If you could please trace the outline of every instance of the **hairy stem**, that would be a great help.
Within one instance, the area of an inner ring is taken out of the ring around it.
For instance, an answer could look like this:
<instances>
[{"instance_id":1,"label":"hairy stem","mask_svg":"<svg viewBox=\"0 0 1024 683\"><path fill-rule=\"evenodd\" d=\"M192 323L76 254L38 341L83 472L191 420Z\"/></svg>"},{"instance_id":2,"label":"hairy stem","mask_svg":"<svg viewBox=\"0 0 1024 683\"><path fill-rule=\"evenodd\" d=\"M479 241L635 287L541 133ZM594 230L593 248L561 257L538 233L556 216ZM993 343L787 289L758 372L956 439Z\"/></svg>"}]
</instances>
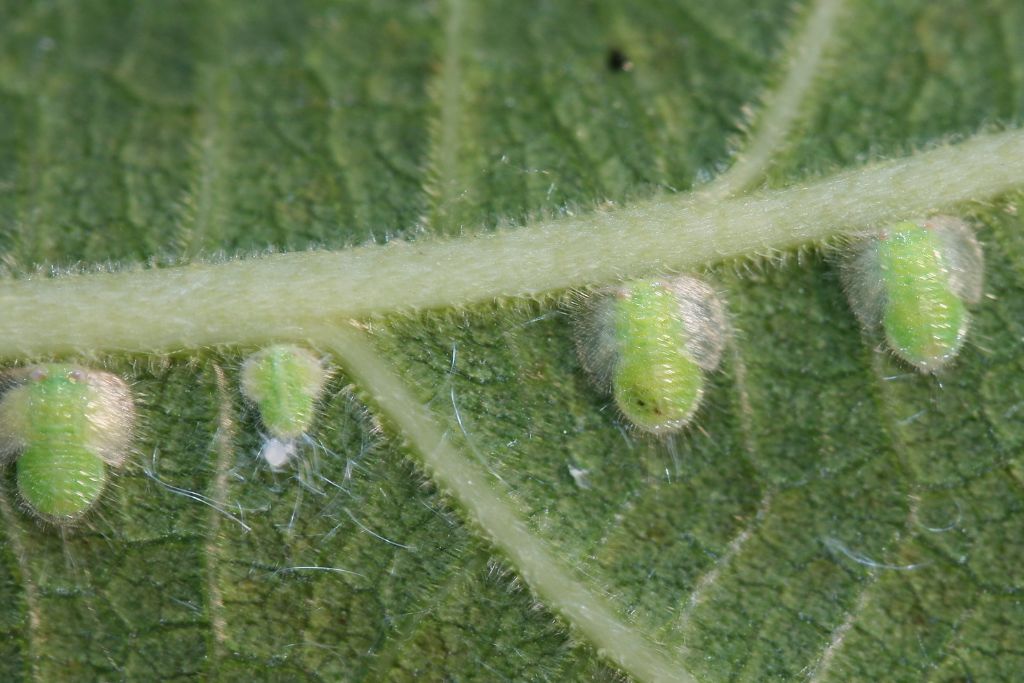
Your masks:
<instances>
[{"instance_id":1,"label":"hairy stem","mask_svg":"<svg viewBox=\"0 0 1024 683\"><path fill-rule=\"evenodd\" d=\"M426 406L414 397L402 379L382 361L363 335L344 325L334 329L326 328L318 335L325 347L337 355L351 376L371 393L376 405L421 455L422 461L439 487L454 497L471 518L502 551L547 607L561 614L590 640L602 654L639 680L688 682L694 680L681 664L638 633L635 627L622 621L602 597L578 580L545 542L531 531L525 519L496 488L493 480L478 463L464 456L450 442Z\"/></svg>"},{"instance_id":2,"label":"hairy stem","mask_svg":"<svg viewBox=\"0 0 1024 683\"><path fill-rule=\"evenodd\" d=\"M843 0L816 0L801 32L792 43L789 68L779 88L766 99L765 106L759 117L755 135L750 139L746 148L733 166L701 190L703 196L719 199L738 194L748 189L762 177L772 158L783 145L797 119L807 94L816 78L820 77L820 64L830 44L837 21L843 8Z\"/></svg>"},{"instance_id":3,"label":"hairy stem","mask_svg":"<svg viewBox=\"0 0 1024 683\"><path fill-rule=\"evenodd\" d=\"M1024 130L978 136L957 144L839 174L815 182L753 196L713 203L685 194L650 199L625 207L569 216L508 231L451 240L357 248L339 252L308 252L164 269L9 281L0 286L0 310L3 316L0 357L105 350L153 352L219 344L260 344L283 339L309 339L322 322L362 317L376 313L469 304L506 296L524 296L666 270L691 269L716 261L789 248L842 234L870 230L913 215L948 209L963 202L992 198L1024 184Z\"/></svg>"}]
</instances>

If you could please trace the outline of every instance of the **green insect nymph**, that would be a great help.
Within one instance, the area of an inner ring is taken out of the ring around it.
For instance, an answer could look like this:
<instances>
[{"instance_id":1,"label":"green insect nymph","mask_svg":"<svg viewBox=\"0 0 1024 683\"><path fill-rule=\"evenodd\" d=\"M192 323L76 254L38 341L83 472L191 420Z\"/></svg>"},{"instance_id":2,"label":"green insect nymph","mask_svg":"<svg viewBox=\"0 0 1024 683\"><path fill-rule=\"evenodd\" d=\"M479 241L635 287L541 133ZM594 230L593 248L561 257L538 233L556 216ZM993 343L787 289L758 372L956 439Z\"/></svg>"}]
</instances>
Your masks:
<instances>
[{"instance_id":1,"label":"green insect nymph","mask_svg":"<svg viewBox=\"0 0 1024 683\"><path fill-rule=\"evenodd\" d=\"M242 392L258 409L261 419L272 438L264 446L262 453L264 459L273 469L282 468L295 453L295 442L309 430L316 413L316 405L328 377L324 364L310 350L297 346L280 344L264 348L248 357L242 368Z\"/></svg>"},{"instance_id":2,"label":"green insect nymph","mask_svg":"<svg viewBox=\"0 0 1024 683\"><path fill-rule=\"evenodd\" d=\"M894 225L879 236L863 242L844 267L844 282L853 309L864 324L870 328L881 326L888 345L896 355L925 373L936 373L959 354L971 323L967 305L980 300L984 266L983 253L970 228L962 221L953 217L938 216L927 220L907 221Z\"/></svg>"},{"instance_id":3,"label":"green insect nymph","mask_svg":"<svg viewBox=\"0 0 1024 683\"><path fill-rule=\"evenodd\" d=\"M123 463L131 438L134 422L134 405L129 388L122 380L112 375L75 366L54 364L37 366L19 372L14 378L22 380L5 393L0 404L0 457L11 458L17 454L17 480L20 496L28 508L44 519L58 523L73 521L85 513L100 497L107 482L107 464L117 466Z\"/></svg>"},{"instance_id":4,"label":"green insect nymph","mask_svg":"<svg viewBox=\"0 0 1024 683\"><path fill-rule=\"evenodd\" d=\"M610 391L621 414L638 430L657 435L674 433L688 424L701 402L705 387L704 373L717 368L727 334L724 306L710 286L692 277L677 276L663 279L631 281L585 299L577 317L577 344L582 363L599 385Z\"/></svg>"}]
</instances>

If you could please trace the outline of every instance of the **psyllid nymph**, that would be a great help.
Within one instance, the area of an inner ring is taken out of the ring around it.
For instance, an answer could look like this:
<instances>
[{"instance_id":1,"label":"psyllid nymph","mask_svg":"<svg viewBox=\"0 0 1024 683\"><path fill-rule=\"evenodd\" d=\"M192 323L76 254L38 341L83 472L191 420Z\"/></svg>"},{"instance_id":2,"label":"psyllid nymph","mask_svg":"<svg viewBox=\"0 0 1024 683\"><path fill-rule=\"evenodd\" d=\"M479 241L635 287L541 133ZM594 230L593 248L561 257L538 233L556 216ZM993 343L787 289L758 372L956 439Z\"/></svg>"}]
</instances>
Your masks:
<instances>
[{"instance_id":1,"label":"psyllid nymph","mask_svg":"<svg viewBox=\"0 0 1024 683\"><path fill-rule=\"evenodd\" d=\"M956 357L964 342L971 323L967 305L977 303L981 297L984 266L983 252L970 227L956 217L936 216L928 219L904 221L858 243L843 265L842 272L844 284L852 309L868 329L882 328L889 348L898 356L924 373L935 373Z\"/></svg>"},{"instance_id":2,"label":"psyllid nymph","mask_svg":"<svg viewBox=\"0 0 1024 683\"><path fill-rule=\"evenodd\" d=\"M631 281L584 296L575 310L577 345L582 365L601 388L611 393L620 412L635 429L657 435L673 433L686 426L701 403L705 388L705 373L717 369L727 337L727 324L724 305L711 286L688 275L662 278Z\"/></svg>"},{"instance_id":3,"label":"psyllid nymph","mask_svg":"<svg viewBox=\"0 0 1024 683\"><path fill-rule=\"evenodd\" d=\"M26 506L44 519L58 523L73 521L83 514L98 500L106 485L108 465L120 466L125 459L134 428L135 412L131 391L123 380L108 373L70 365L49 364L31 367L15 374L16 384L5 393L0 401L0 457L7 459L17 456L17 480L19 493Z\"/></svg>"},{"instance_id":4,"label":"psyllid nymph","mask_svg":"<svg viewBox=\"0 0 1024 683\"><path fill-rule=\"evenodd\" d=\"M309 430L316 413L316 406L329 374L325 366L312 352L299 346L278 344L260 350L247 358L242 369L242 392L258 409L262 421L271 437L264 445L260 454L272 469L282 468L295 453L297 440Z\"/></svg>"}]
</instances>

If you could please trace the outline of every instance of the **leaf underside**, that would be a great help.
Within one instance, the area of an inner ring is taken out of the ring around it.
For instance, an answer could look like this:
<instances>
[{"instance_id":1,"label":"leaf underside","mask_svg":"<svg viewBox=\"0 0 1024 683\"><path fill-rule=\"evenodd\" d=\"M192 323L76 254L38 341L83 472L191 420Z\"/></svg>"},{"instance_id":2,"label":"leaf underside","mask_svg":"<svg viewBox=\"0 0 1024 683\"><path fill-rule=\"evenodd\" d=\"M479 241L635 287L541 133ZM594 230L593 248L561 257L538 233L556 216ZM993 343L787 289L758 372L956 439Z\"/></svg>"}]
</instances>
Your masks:
<instances>
[{"instance_id":1,"label":"leaf underside","mask_svg":"<svg viewBox=\"0 0 1024 683\"><path fill-rule=\"evenodd\" d=\"M682 657L698 680L1009 680L1024 667L1024 575L1023 389L1024 241L1017 194L971 211L987 254L986 293L959 361L937 378L915 374L860 331L830 262L815 255L781 264L714 271L737 333L692 428L669 443L624 430L608 397L590 388L576 358L569 322L555 303L511 303L373 321L374 343L441 420L465 454L483 464L540 537L639 634ZM0 253L11 271L290 249L461 234L695 185L726 167L741 136L741 111L779 81L787 40L800 20L791 0L701 2L294 2L105 1L55 4L0 1ZM527 585L423 472L401 436L370 413L342 370L332 378L300 469L276 474L258 463L262 425L238 392L241 350L210 349L173 357L102 357L93 361L131 380L141 405L137 451L84 524L64 532L39 524L19 508L11 467L4 470L0 503L0 679L437 680L617 680L622 676L579 634L534 599ZM851 7L789 147L775 159L767 181L774 187L996 125L1020 124L1024 107L1024 9L1017 0L873 1ZM609 69L612 49L629 57L631 71Z\"/></svg>"}]
</instances>

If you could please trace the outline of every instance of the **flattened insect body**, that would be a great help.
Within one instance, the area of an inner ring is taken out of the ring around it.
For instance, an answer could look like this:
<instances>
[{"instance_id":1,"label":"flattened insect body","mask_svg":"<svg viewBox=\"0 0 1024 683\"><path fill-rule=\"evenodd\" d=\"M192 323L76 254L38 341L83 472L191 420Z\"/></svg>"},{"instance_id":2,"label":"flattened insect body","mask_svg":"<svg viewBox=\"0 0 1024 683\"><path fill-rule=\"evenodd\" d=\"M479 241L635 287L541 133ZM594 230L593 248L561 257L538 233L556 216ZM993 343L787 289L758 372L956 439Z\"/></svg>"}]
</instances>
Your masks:
<instances>
[{"instance_id":1,"label":"flattened insect body","mask_svg":"<svg viewBox=\"0 0 1024 683\"><path fill-rule=\"evenodd\" d=\"M295 442L309 430L316 413L316 404L323 390L328 374L321 360L308 350L298 346L281 344L265 348L247 358L242 369L242 392L257 407L262 421L272 438L265 443L261 451L262 458L274 469L282 468L296 452Z\"/></svg>"},{"instance_id":2,"label":"flattened insect body","mask_svg":"<svg viewBox=\"0 0 1024 683\"><path fill-rule=\"evenodd\" d=\"M980 300L983 272L983 253L969 226L958 219L940 216L921 221L906 221L893 226L878 237L866 240L843 266L843 279L852 308L867 328L881 327L890 348L896 355L925 373L937 372L958 355L971 324L967 304Z\"/></svg>"},{"instance_id":3,"label":"flattened insect body","mask_svg":"<svg viewBox=\"0 0 1024 683\"><path fill-rule=\"evenodd\" d=\"M600 292L580 306L577 318L577 345L582 364L599 385L611 393L620 412L637 429L654 434L668 434L682 429L690 420L702 401L705 385L704 373L717 368L725 341L727 327L722 302L708 285L694 278L681 276L654 280L636 280Z\"/></svg>"},{"instance_id":4,"label":"flattened insect body","mask_svg":"<svg viewBox=\"0 0 1024 683\"><path fill-rule=\"evenodd\" d=\"M122 380L110 374L73 366L53 364L32 367L23 373L23 381L6 392L0 402L0 427L3 433L0 446L9 455L20 452L17 462L17 483L22 500L34 513L56 523L73 521L85 513L100 498L107 480L107 465L118 466L123 463L131 439L134 422L134 405L129 388Z\"/></svg>"},{"instance_id":5,"label":"flattened insect body","mask_svg":"<svg viewBox=\"0 0 1024 683\"><path fill-rule=\"evenodd\" d=\"M17 479L18 489L23 500L31 509L45 519L52 521L71 521L80 517L98 500L106 485L107 475L105 462L79 443L61 442L35 443L29 446L20 457L17 464Z\"/></svg>"}]
</instances>

